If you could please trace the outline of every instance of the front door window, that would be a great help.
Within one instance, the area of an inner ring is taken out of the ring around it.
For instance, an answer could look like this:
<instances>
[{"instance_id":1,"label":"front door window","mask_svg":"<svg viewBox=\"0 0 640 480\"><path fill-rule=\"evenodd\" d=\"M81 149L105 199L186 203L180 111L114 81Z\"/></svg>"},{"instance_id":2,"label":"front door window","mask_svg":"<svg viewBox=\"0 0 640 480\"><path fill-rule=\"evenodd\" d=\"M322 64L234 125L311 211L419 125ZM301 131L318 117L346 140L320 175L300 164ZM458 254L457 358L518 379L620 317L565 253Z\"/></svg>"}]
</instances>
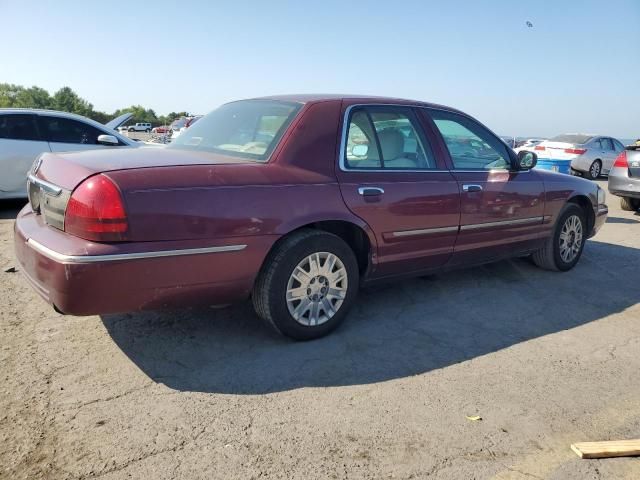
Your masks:
<instances>
[{"instance_id":1,"label":"front door window","mask_svg":"<svg viewBox=\"0 0 640 480\"><path fill-rule=\"evenodd\" d=\"M467 117L450 112L432 110L430 114L437 127L442 135L450 154L455 170L491 170L498 169L509 170L511 166L511 161L505 144L477 123Z\"/></svg>"}]
</instances>

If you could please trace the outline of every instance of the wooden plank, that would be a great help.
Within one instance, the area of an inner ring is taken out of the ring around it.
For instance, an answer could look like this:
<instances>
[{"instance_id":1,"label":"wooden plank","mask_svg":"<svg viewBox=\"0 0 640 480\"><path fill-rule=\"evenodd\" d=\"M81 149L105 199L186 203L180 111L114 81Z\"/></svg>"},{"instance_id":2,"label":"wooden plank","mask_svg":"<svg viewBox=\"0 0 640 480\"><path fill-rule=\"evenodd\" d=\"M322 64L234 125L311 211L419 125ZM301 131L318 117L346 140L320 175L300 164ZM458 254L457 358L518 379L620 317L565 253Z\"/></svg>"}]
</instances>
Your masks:
<instances>
[{"instance_id":1,"label":"wooden plank","mask_svg":"<svg viewBox=\"0 0 640 480\"><path fill-rule=\"evenodd\" d=\"M605 441L599 442L583 442L572 444L571 449L581 458L587 459L596 458L602 458L628 456L636 456L640 455L640 439L634 439L630 440Z\"/></svg>"}]
</instances>

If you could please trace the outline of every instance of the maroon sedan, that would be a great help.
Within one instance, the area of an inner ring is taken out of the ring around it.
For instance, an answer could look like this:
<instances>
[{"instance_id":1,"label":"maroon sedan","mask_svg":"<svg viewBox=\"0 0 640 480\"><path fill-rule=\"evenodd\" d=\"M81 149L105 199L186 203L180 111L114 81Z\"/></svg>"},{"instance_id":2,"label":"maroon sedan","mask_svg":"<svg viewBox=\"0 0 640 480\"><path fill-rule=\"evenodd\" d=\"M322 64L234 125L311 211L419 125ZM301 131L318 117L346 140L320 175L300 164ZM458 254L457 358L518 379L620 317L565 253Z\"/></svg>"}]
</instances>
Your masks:
<instances>
[{"instance_id":1,"label":"maroon sedan","mask_svg":"<svg viewBox=\"0 0 640 480\"><path fill-rule=\"evenodd\" d=\"M15 250L24 272L36 291L60 312L77 315L101 314L199 304L225 304L251 297L257 313L281 333L299 340L325 335L343 321L362 284L529 255L537 265L550 270L569 271L579 260L586 240L603 225L608 211L603 192L596 184L576 177L535 170L536 154L522 151L517 157L495 134L466 114L451 108L407 100L323 95L270 97L228 103L202 118L166 148L43 154L34 165L28 180L30 204L19 213L15 228Z\"/></svg>"}]
</instances>

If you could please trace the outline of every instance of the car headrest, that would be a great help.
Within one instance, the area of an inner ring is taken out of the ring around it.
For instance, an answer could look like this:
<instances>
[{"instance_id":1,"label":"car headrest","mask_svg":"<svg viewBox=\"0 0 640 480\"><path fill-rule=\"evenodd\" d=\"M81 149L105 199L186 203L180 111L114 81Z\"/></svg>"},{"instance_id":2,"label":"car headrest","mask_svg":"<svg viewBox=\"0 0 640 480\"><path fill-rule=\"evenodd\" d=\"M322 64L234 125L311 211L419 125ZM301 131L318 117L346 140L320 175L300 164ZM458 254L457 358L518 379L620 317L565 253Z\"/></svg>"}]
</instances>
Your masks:
<instances>
[{"instance_id":1,"label":"car headrest","mask_svg":"<svg viewBox=\"0 0 640 480\"><path fill-rule=\"evenodd\" d=\"M384 160L392 160L404 156L404 136L400 131L391 128L389 129L385 129L379 132L378 136Z\"/></svg>"}]
</instances>

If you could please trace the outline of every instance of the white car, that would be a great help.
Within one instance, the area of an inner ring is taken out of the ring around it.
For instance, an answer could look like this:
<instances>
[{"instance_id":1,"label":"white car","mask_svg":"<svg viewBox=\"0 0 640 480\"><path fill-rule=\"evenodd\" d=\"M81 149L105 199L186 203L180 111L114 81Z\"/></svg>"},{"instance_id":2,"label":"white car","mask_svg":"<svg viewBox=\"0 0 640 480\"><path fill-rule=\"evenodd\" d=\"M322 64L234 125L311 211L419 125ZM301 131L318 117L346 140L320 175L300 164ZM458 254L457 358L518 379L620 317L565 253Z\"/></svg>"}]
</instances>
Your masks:
<instances>
[{"instance_id":1,"label":"white car","mask_svg":"<svg viewBox=\"0 0 640 480\"><path fill-rule=\"evenodd\" d=\"M130 118L132 114L128 113L121 116L104 125L82 116L64 112L34 109L0 109L0 199L27 197L26 186L27 175L36 158L43 152L60 152L93 149L131 147L139 147L144 144L122 136L114 130L118 125Z\"/></svg>"},{"instance_id":2,"label":"white car","mask_svg":"<svg viewBox=\"0 0 640 480\"><path fill-rule=\"evenodd\" d=\"M537 155L538 159L536 168L545 169L568 174L577 174L594 180L603 174L608 174L612 167L616 157L624 150L624 145L616 139L611 137L589 134L562 134L540 143L534 147L534 151Z\"/></svg>"},{"instance_id":3,"label":"white car","mask_svg":"<svg viewBox=\"0 0 640 480\"><path fill-rule=\"evenodd\" d=\"M544 141L544 139L530 138L524 141L521 145L513 150L517 153L522 150L529 151L534 151L534 147Z\"/></svg>"},{"instance_id":4,"label":"white car","mask_svg":"<svg viewBox=\"0 0 640 480\"><path fill-rule=\"evenodd\" d=\"M131 125L127 127L127 131L130 132L139 132L143 131L147 133L151 131L152 127L151 123L136 123L133 125Z\"/></svg>"},{"instance_id":5,"label":"white car","mask_svg":"<svg viewBox=\"0 0 640 480\"><path fill-rule=\"evenodd\" d=\"M177 138L180 134L192 125L202 118L202 115L196 115L198 116L186 117L182 117L178 120L174 120L170 127L171 134L171 138L173 139Z\"/></svg>"}]
</instances>

